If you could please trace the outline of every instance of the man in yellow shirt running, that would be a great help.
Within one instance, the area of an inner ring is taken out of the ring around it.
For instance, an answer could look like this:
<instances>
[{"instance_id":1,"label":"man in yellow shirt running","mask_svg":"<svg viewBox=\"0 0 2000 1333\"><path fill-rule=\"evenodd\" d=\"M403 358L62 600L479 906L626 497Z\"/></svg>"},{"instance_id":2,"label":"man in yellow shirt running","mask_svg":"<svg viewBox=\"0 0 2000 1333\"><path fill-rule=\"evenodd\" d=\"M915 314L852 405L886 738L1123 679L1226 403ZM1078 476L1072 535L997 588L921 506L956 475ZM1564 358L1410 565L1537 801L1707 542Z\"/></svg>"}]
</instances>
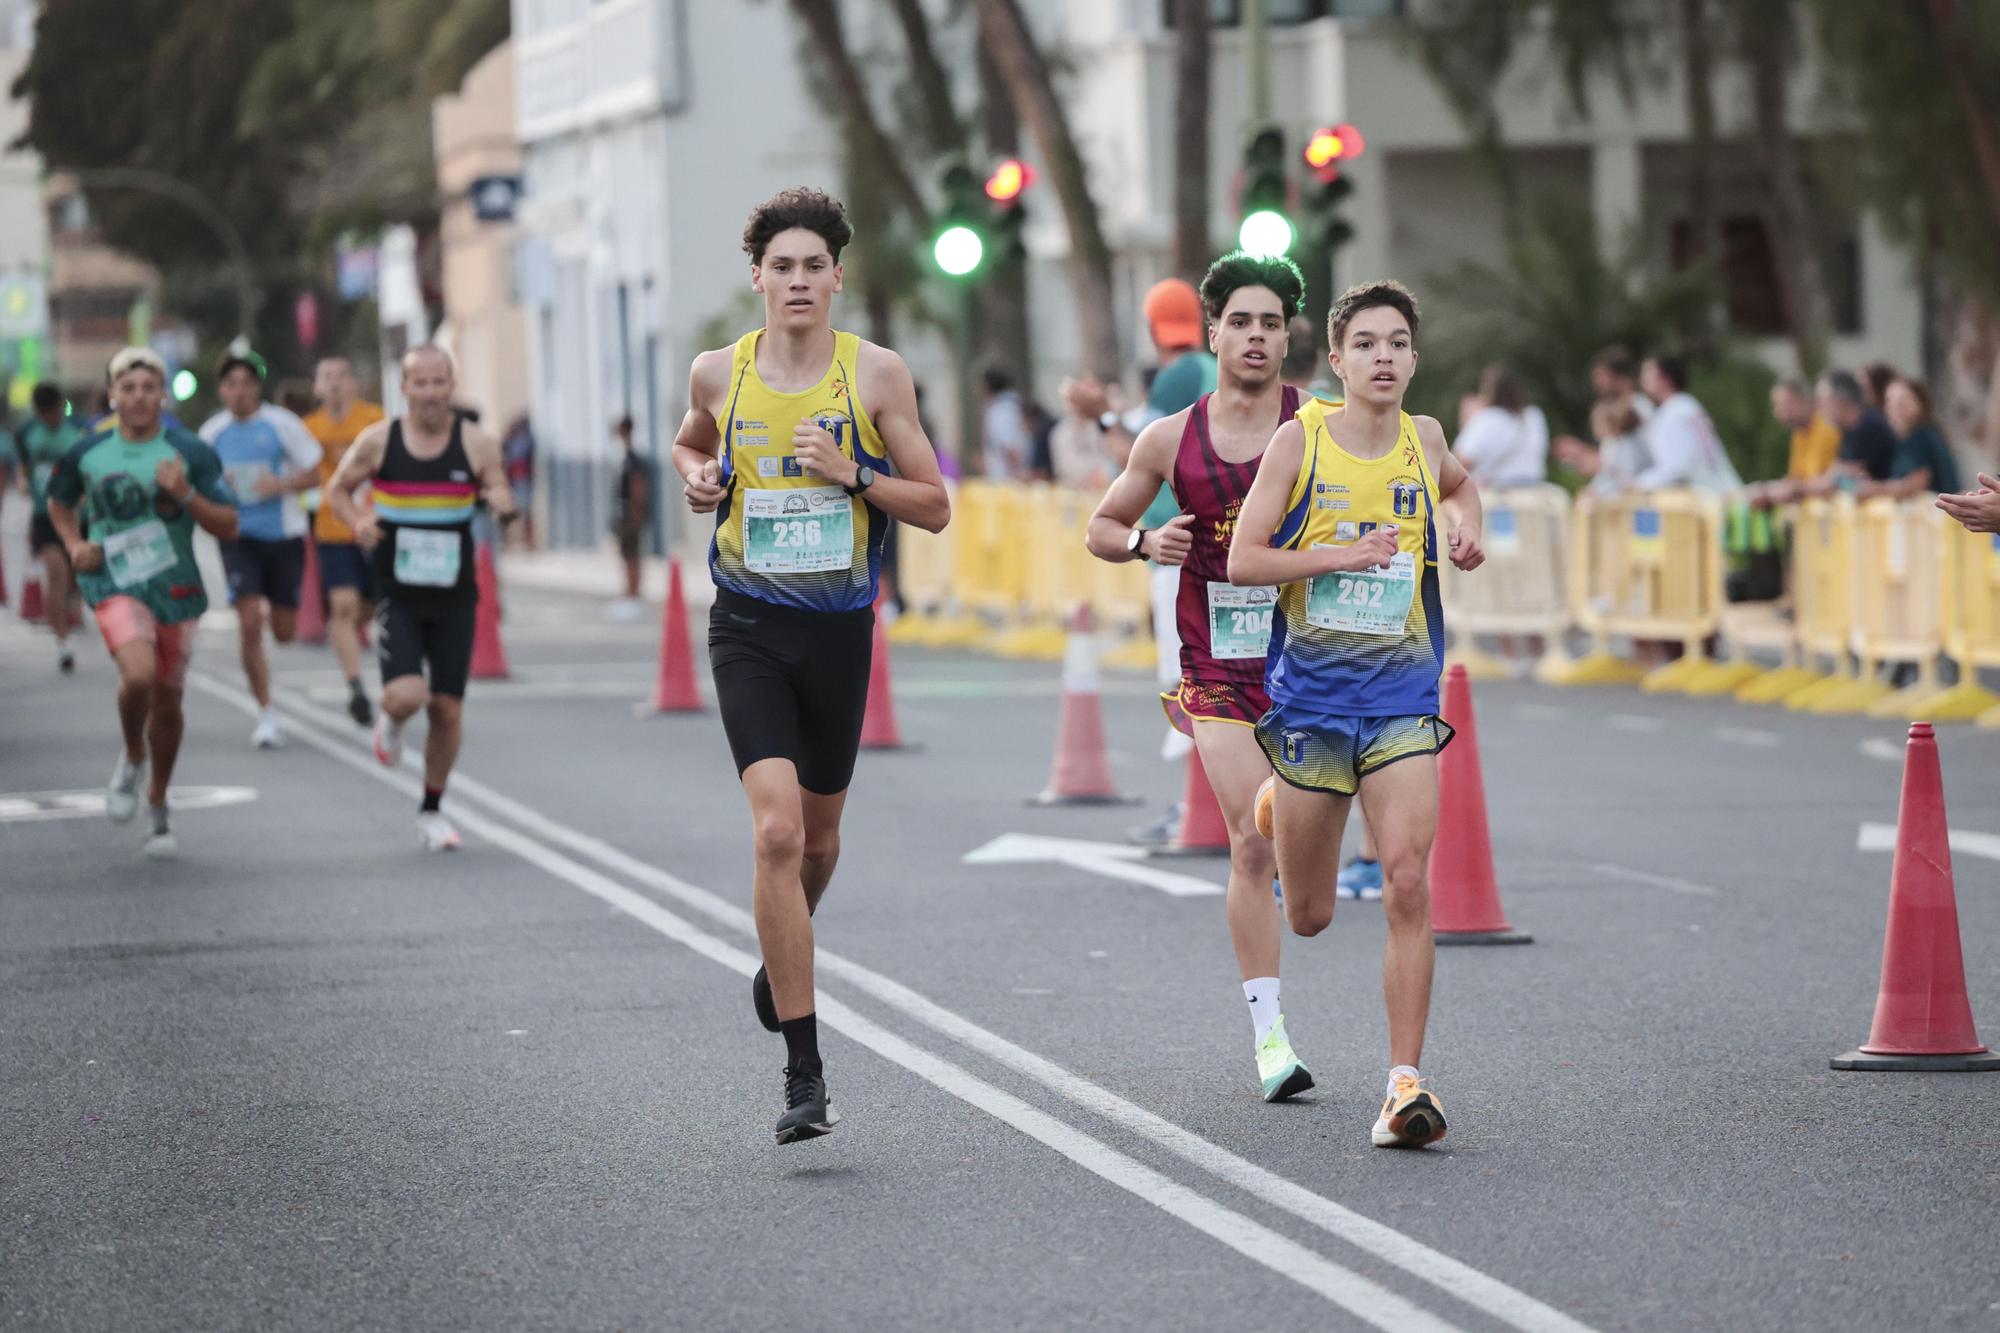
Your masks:
<instances>
[{"instance_id":1,"label":"man in yellow shirt running","mask_svg":"<svg viewBox=\"0 0 2000 1333\"><path fill-rule=\"evenodd\" d=\"M373 722L372 708L361 683L359 626L371 610L373 591L368 562L357 544L352 529L337 516L333 505L323 497L314 520L313 534L322 586L329 600L329 636L350 691L348 710L355 723L366 728ZM364 430L385 418L380 405L358 398L358 386L350 362L343 356L322 357L316 369L314 391L321 407L303 420L306 428L325 450L319 466L321 488L328 486L346 450Z\"/></svg>"}]
</instances>

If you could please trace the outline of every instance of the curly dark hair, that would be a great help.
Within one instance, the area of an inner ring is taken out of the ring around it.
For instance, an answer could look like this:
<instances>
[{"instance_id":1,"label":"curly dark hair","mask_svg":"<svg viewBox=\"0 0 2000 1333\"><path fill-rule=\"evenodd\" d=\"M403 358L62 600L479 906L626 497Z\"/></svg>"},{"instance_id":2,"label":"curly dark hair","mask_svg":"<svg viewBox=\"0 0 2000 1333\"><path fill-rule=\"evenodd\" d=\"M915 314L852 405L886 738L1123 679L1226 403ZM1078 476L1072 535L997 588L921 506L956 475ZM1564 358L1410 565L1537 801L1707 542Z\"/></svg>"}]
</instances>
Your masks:
<instances>
[{"instance_id":1,"label":"curly dark hair","mask_svg":"<svg viewBox=\"0 0 2000 1333\"><path fill-rule=\"evenodd\" d=\"M1205 316L1212 322L1219 320L1230 296L1241 288L1259 286L1267 288L1279 298L1287 322L1299 312L1304 297L1304 277L1297 264L1284 255L1260 257L1239 249L1221 257L1208 268L1199 286L1199 292Z\"/></svg>"},{"instance_id":2,"label":"curly dark hair","mask_svg":"<svg viewBox=\"0 0 2000 1333\"><path fill-rule=\"evenodd\" d=\"M1407 287L1391 278L1351 286L1339 296L1329 313L1328 322L1329 343L1336 351L1342 347L1345 332L1354 318L1365 309L1386 306L1396 310L1406 318L1413 343L1418 331L1418 305L1415 297Z\"/></svg>"},{"instance_id":3,"label":"curly dark hair","mask_svg":"<svg viewBox=\"0 0 2000 1333\"><path fill-rule=\"evenodd\" d=\"M742 247L755 264L761 264L767 247L773 238L784 231L797 228L811 231L824 239L833 260L837 263L843 248L852 240L852 231L842 203L824 192L810 187L797 187L780 192L755 208L750 214L743 231Z\"/></svg>"}]
</instances>

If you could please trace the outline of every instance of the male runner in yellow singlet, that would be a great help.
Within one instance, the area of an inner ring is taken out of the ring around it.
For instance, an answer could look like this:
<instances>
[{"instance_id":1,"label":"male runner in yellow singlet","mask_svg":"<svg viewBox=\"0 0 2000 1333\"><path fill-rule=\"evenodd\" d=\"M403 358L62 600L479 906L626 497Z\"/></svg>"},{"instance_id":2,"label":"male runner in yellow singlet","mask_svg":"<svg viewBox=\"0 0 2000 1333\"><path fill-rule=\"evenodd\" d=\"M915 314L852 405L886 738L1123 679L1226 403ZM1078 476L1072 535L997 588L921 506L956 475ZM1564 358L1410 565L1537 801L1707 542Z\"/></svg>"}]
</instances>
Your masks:
<instances>
[{"instance_id":1,"label":"male runner in yellow singlet","mask_svg":"<svg viewBox=\"0 0 2000 1333\"><path fill-rule=\"evenodd\" d=\"M841 816L858 749L871 662L873 614L884 533L890 517L939 532L949 519L949 504L932 447L919 421L913 380L900 355L830 327L831 298L842 289L840 255L852 234L841 204L815 189L790 189L753 210L742 234L753 289L763 297L766 324L729 347L703 352L692 365L688 410L674 442L674 461L692 511L717 516L709 563L717 590L708 641L718 703L754 824L754 916L765 964L753 982L753 1002L764 1025L786 1039L785 1108L775 1128L780 1145L827 1134L838 1119L827 1096L814 1013L812 918L838 858Z\"/></svg>"},{"instance_id":2,"label":"male runner in yellow singlet","mask_svg":"<svg viewBox=\"0 0 2000 1333\"><path fill-rule=\"evenodd\" d=\"M1480 497L1434 419L1404 414L1402 402L1416 365L1417 301L1400 283L1382 281L1351 288L1338 299L1329 316L1330 364L1345 386L1343 406L1312 400L1275 433L1239 517L1228 560L1228 576L1236 585L1282 585L1267 661L1266 688L1272 705L1256 729L1276 775L1258 795L1259 828L1273 835L1288 920L1296 934L1314 936L1331 923L1342 829L1357 790L1381 860L1388 934L1383 976L1392 1066L1385 1101L1370 1136L1377 1146L1422 1146L1445 1136L1441 1099L1424 1087L1418 1068L1428 1014L1434 956L1426 866L1439 815L1435 756L1452 737L1437 713L1443 630L1436 570L1440 527L1451 562L1468 571L1482 562Z\"/></svg>"}]
</instances>

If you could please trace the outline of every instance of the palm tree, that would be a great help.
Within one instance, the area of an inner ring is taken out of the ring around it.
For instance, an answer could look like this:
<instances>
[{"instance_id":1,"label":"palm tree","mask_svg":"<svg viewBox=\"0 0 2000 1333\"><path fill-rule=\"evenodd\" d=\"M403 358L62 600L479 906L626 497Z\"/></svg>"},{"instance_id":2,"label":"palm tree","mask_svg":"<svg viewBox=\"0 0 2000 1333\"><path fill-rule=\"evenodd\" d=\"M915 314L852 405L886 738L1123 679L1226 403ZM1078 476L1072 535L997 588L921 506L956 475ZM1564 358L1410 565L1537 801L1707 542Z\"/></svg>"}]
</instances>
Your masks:
<instances>
[{"instance_id":1,"label":"palm tree","mask_svg":"<svg viewBox=\"0 0 2000 1333\"><path fill-rule=\"evenodd\" d=\"M1198 281L1211 257L1209 238L1210 29L1208 0L1170 0L1170 12L1176 40L1175 169L1173 209L1173 272L1190 281Z\"/></svg>"}]
</instances>

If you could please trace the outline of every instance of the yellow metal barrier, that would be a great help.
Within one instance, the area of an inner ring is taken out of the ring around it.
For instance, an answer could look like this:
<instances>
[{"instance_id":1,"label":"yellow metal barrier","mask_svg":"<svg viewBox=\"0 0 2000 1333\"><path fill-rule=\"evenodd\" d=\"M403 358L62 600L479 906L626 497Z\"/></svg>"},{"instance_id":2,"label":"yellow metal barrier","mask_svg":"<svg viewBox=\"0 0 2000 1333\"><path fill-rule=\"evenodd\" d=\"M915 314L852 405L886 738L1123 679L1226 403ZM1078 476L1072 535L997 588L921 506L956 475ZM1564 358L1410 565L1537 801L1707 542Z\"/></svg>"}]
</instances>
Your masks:
<instances>
[{"instance_id":1,"label":"yellow metal barrier","mask_svg":"<svg viewBox=\"0 0 2000 1333\"><path fill-rule=\"evenodd\" d=\"M1446 663L1464 666L1474 678L1499 678L1514 674L1502 660L1479 649L1474 635L1539 637L1544 641L1540 671L1557 674L1571 662L1561 642L1571 622L1567 585L1571 501L1567 492L1552 485L1503 489L1484 495L1484 544L1487 559L1473 577L1464 577L1446 560L1440 560L1440 593L1453 644Z\"/></svg>"},{"instance_id":2,"label":"yellow metal barrier","mask_svg":"<svg viewBox=\"0 0 2000 1333\"><path fill-rule=\"evenodd\" d=\"M1714 498L1682 491L1601 499L1580 497L1576 509L1572 594L1576 619L1594 638L1593 651L1583 660L1542 673L1542 678L1555 684L1626 683L1639 676L1643 690L1680 690L1711 666L1706 643L1720 625L1721 583L1720 505ZM1683 657L1648 673L1610 653L1608 641L1617 634L1643 641L1677 642L1683 646Z\"/></svg>"},{"instance_id":3,"label":"yellow metal barrier","mask_svg":"<svg viewBox=\"0 0 2000 1333\"><path fill-rule=\"evenodd\" d=\"M1818 711L1823 703L1836 704L1860 682L1850 656L1854 627L1855 588L1854 553L1858 509L1850 496L1810 499L1802 504L1794 533L1792 577L1800 648L1810 668L1823 658L1828 665L1825 676L1784 696L1783 705L1791 711Z\"/></svg>"},{"instance_id":4,"label":"yellow metal barrier","mask_svg":"<svg viewBox=\"0 0 2000 1333\"><path fill-rule=\"evenodd\" d=\"M1929 714L1911 708L1941 693L1936 667L1943 645L1944 525L1951 521L1924 500L1894 501L1880 498L1860 506L1857 521L1855 568L1855 650L1868 684L1866 704L1855 705L1851 696L1841 696L1850 710L1886 718L1928 718ZM1896 690L1876 678L1885 662L1916 666L1919 678L1905 689Z\"/></svg>"},{"instance_id":5,"label":"yellow metal barrier","mask_svg":"<svg viewBox=\"0 0 2000 1333\"><path fill-rule=\"evenodd\" d=\"M1925 719L1940 721L1976 720L1982 727L2000 727L2000 697L1978 685L1977 670L2000 668L2000 534L1971 533L1952 521L1941 523L1943 568L1944 650L1957 664L1960 682L1926 701Z\"/></svg>"}]
</instances>

